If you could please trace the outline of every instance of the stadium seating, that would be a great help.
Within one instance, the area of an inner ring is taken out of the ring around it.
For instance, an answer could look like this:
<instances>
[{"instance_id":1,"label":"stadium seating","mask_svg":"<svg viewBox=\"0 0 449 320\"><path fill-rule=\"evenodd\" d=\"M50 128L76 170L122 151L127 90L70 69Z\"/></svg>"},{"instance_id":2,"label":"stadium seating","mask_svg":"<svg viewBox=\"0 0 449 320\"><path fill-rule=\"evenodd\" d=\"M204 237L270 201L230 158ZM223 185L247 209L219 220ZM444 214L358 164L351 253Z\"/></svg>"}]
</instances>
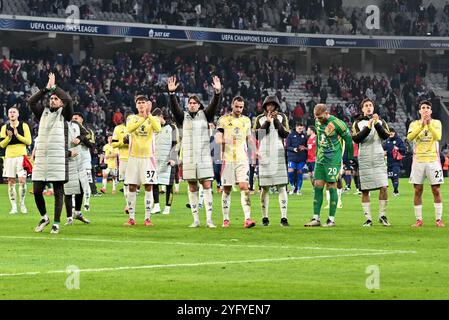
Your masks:
<instances>
[{"instance_id":1,"label":"stadium seating","mask_svg":"<svg viewBox=\"0 0 449 320\"><path fill-rule=\"evenodd\" d=\"M425 26L416 29L412 27L406 30L402 29L395 30L394 23L396 17L400 16L404 21L409 20L411 25L417 20L419 15L418 8L410 8L391 5L392 1L363 1L345 0L341 8L335 8L336 23L329 25L328 9L321 10L321 1L316 9L311 9L313 1L308 1L309 9L301 8L299 3L293 2L289 6L282 2L272 0L247 2L248 1L236 1L230 2L226 5L231 14L224 15L222 5L227 2L216 0L209 1L201 8L199 14L195 9L197 2L188 0L180 2L175 1L172 9L172 2L163 3L155 9L152 1L148 1L148 6L143 6L143 1L138 1L139 6L135 8L135 1L124 0L120 1L120 13L117 8L106 11L102 11L102 1L72 0L70 4L89 9L82 13L81 19L127 22L141 22L157 24L167 24L240 29L238 28L271 31L350 35L352 30L351 17L354 10L356 16L357 34L366 35L381 35L426 36L430 34L438 36L449 36L449 15L442 11L446 4L445 0L433 1L423 1ZM67 16L61 2L42 4L45 0L36 5L37 0L4 0L3 14L20 15L31 15L66 18ZM380 30L368 30L365 25L366 14L365 7L370 4L374 4L379 6L383 12L388 11L390 16L388 30L383 19ZM434 23L428 23L427 8L431 2L436 9L435 21L438 21L438 34L434 34ZM291 19L297 12L299 17L299 25L298 30L292 30ZM244 26L239 26L237 22L239 16L244 17ZM312 25L317 26L319 31L311 30ZM285 12L286 22L282 22ZM253 17L257 18L257 23L253 22ZM384 7L388 2L390 7Z\"/></svg>"}]
</instances>

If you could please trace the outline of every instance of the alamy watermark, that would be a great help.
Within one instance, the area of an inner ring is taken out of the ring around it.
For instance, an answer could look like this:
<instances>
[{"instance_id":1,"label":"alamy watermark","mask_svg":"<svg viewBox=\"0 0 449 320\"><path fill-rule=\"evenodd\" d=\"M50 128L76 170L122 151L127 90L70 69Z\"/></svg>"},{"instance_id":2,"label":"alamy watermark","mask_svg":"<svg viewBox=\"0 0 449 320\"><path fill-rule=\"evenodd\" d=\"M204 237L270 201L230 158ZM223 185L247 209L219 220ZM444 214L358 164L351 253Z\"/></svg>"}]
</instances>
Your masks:
<instances>
[{"instance_id":1,"label":"alamy watermark","mask_svg":"<svg viewBox=\"0 0 449 320\"><path fill-rule=\"evenodd\" d=\"M365 25L368 30L375 30L373 29L379 30L380 28L380 10L378 6L374 5L370 5L366 7L365 11L368 16L367 17L365 21Z\"/></svg>"},{"instance_id":2,"label":"alamy watermark","mask_svg":"<svg viewBox=\"0 0 449 320\"><path fill-rule=\"evenodd\" d=\"M380 267L377 265L370 265L366 267L365 273L369 276L366 278L365 285L367 289L372 290L374 289L379 290L380 288Z\"/></svg>"},{"instance_id":3,"label":"alamy watermark","mask_svg":"<svg viewBox=\"0 0 449 320\"><path fill-rule=\"evenodd\" d=\"M74 265L71 265L66 268L66 272L68 275L65 282L65 285L68 290L79 290L80 288L80 268Z\"/></svg>"}]
</instances>

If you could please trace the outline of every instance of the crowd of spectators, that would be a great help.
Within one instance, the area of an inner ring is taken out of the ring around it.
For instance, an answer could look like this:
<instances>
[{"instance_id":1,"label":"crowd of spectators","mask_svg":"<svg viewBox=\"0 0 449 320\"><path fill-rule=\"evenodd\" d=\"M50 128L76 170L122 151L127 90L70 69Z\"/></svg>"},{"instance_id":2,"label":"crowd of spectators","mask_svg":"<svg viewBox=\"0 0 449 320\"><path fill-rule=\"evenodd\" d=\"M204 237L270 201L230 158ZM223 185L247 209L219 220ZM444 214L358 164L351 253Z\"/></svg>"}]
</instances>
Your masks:
<instances>
[{"instance_id":1,"label":"crowd of spectators","mask_svg":"<svg viewBox=\"0 0 449 320\"><path fill-rule=\"evenodd\" d=\"M134 107L134 97L137 93L146 95L167 113L169 112L165 80L167 75L176 75L180 82L180 98L183 105L190 93L198 93L203 101L209 101L212 91L210 85L212 75L218 75L222 80L224 91L222 107L216 117L229 111L232 97L238 94L243 95L248 101L248 115L252 117L261 112L262 100L267 94L266 89L271 88L288 90L292 81L295 77L293 62L276 58L258 59L245 56L234 58L211 56L198 54L187 56L174 53L170 54L148 53L139 54L134 50L127 52L116 52L111 61L88 57L79 65L74 65L70 57L54 53L49 49L43 50L29 49L13 51L11 61L5 57L0 61L0 119L5 120L8 108L15 104L19 105L22 119L29 119L31 115L26 102L31 93L45 86L49 71L55 72L57 84L72 95L75 111L84 113L86 121L102 138L112 130L124 113Z\"/></svg>"},{"instance_id":2,"label":"crowd of spectators","mask_svg":"<svg viewBox=\"0 0 449 320\"><path fill-rule=\"evenodd\" d=\"M371 75L356 75L347 67L334 65L330 66L327 75L322 75L320 64L316 63L313 68L315 75L305 81L305 90L315 98L307 102L298 101L292 115L296 121L305 116L308 123L312 123L312 111L315 104L319 102L326 103L329 93L334 95L345 103L330 104L331 113L342 119L350 125L359 114L359 103L365 98L369 98L375 101L377 113L384 119L390 122L397 122L396 114L399 106L402 105L407 116L406 129L408 124L418 116L416 106L424 99L430 100L433 104L434 117L439 118L441 110L441 104L440 97L427 87L424 81L427 71L427 64L423 62L417 65L409 66L406 60L400 59L393 67L390 77Z\"/></svg>"},{"instance_id":3,"label":"crowd of spectators","mask_svg":"<svg viewBox=\"0 0 449 320\"><path fill-rule=\"evenodd\" d=\"M424 6L422 0L386 0L380 1L380 29L368 30L365 25L367 14L364 7L346 7L342 0L311 0L307 1L297 0L196 0L173 0L169 1L155 0L105 0L87 1L80 0L80 19L117 19L121 21L157 24L191 26L247 30L263 30L298 33L324 34L364 34L410 36L449 36L449 2L443 5L441 1ZM67 17L65 9L70 4L69 0L50 1L46 0L27 0L28 12L22 13L38 16L58 15L62 17ZM124 15L113 15L124 12L130 20L121 20ZM112 13L105 17L104 12Z\"/></svg>"},{"instance_id":4,"label":"crowd of spectators","mask_svg":"<svg viewBox=\"0 0 449 320\"><path fill-rule=\"evenodd\" d=\"M75 111L84 113L86 123L97 133L99 145L106 143L104 139L123 118L124 113L134 109L134 96L139 93L147 95L160 108L169 115L168 101L165 82L168 75L176 75L180 83L180 95L181 105L185 106L190 93L197 93L206 104L210 100L212 92L210 85L212 75L218 75L221 79L224 87L221 107L218 111L216 117L229 112L232 99L235 95L242 95L247 101L246 114L252 119L262 112L262 101L273 88L281 103L281 108L289 117L292 127L297 120L309 125L313 124L313 107L320 102L326 103L330 93L345 103L329 105L332 113L350 124L359 113L359 102L367 96L376 102L377 110L381 117L395 123L398 104L403 105L409 118L408 122L414 119L417 113L415 109L419 100L428 99L433 100L435 117L440 111L438 97L424 85L423 79L427 72L425 63L411 67L404 59L397 62L388 78L374 75L356 75L348 67L333 65L323 74L320 64L316 63L313 67L314 74L303 83L297 83L293 62L274 57L266 58L251 57L244 55L236 58L198 54L189 55L154 53L139 53L134 49L127 52L116 52L111 60L100 59L89 56L78 65L74 65L70 57L55 53L49 49L39 50L34 48L24 51L18 50L12 51L12 59L3 58L0 62L0 123L6 119L7 109L16 103L19 107L21 119L31 119L32 116L27 105L27 100L31 93L45 86L49 70L55 72L58 84L73 97ZM286 99L285 95L291 88L292 83L306 91L304 97L295 103Z\"/></svg>"}]
</instances>

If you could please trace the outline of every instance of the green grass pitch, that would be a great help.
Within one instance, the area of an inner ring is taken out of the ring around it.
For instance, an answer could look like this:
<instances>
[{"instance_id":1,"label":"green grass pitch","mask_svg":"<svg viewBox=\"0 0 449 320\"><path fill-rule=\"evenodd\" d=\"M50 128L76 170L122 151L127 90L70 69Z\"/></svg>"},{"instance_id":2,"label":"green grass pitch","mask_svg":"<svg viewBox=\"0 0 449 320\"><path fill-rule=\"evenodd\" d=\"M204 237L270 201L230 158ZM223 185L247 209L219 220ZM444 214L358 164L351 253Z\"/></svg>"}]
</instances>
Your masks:
<instances>
[{"instance_id":1,"label":"green grass pitch","mask_svg":"<svg viewBox=\"0 0 449 320\"><path fill-rule=\"evenodd\" d=\"M192 229L187 227L192 221L190 210L185 207L187 201L186 184L181 184L181 193L175 196L171 215L153 215L154 228L143 227L143 194L138 195L137 226L130 228L121 226L128 218L122 211L125 203L121 192L91 199L91 211L85 215L91 220L91 225L84 225L77 220L73 226L65 226L65 208L59 235L50 235L50 225L40 234L33 232L39 218L32 194L27 193L28 214L9 215L10 208L6 185L0 185L0 299L204 299L213 300L240 299L273 300L302 299L448 299L449 228L436 228L434 224L434 211L430 188L426 185L424 195L424 227L414 230L409 226L414 222L413 205L413 190L406 180L402 178L399 198L390 196L387 214L392 225L389 229L376 222L372 228L361 228L364 218L361 211L360 196L349 193L343 194L343 209L338 209L335 228L306 228L302 225L310 219L312 210L312 198L310 182L304 181L303 196L289 196L288 218L291 226L285 229L279 225L280 217L277 195L270 195L270 227L262 227L260 206L257 194L251 196L253 217L257 223L256 228L244 229L239 193L232 192L231 228L221 229L221 196L214 193L214 219L218 229L205 229L205 212L201 211L202 228ZM372 215L377 218L378 192L373 192ZM53 221L53 197L46 197L47 207ZM70 265L80 269L79 275L65 272ZM449 199L449 187L442 185L443 199ZM322 209L322 219L327 218L327 210ZM165 195L161 195L161 204L165 203Z\"/></svg>"}]
</instances>

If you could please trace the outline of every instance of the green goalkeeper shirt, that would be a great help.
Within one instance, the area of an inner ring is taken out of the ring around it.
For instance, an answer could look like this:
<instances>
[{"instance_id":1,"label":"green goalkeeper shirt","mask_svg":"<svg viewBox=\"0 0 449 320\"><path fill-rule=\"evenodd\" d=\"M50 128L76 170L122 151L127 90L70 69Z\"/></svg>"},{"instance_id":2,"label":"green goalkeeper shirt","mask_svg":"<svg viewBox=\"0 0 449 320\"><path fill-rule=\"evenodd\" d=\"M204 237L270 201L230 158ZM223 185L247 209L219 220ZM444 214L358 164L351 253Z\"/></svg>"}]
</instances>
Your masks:
<instances>
[{"instance_id":1,"label":"green goalkeeper shirt","mask_svg":"<svg viewBox=\"0 0 449 320\"><path fill-rule=\"evenodd\" d=\"M354 152L352 140L349 129L343 121L331 115L328 119L325 124L321 124L317 119L315 123L317 132L316 163L332 166L341 164L343 153L343 140L348 149L348 159L353 159L353 154Z\"/></svg>"}]
</instances>

